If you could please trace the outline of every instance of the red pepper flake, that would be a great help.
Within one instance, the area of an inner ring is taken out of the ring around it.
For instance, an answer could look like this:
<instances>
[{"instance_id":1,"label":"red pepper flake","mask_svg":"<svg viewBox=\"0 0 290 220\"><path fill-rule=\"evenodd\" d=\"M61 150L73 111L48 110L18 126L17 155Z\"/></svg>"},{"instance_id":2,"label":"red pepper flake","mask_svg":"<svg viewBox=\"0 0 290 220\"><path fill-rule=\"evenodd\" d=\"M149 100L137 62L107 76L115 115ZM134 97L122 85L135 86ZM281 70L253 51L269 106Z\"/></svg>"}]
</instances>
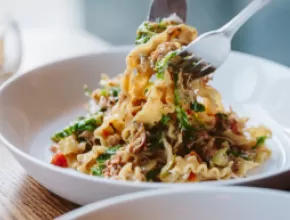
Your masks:
<instances>
[{"instance_id":1,"label":"red pepper flake","mask_svg":"<svg viewBox=\"0 0 290 220\"><path fill-rule=\"evenodd\" d=\"M196 182L197 181L197 177L195 173L191 172L188 178L188 181L191 182Z\"/></svg>"},{"instance_id":2,"label":"red pepper flake","mask_svg":"<svg viewBox=\"0 0 290 220\"><path fill-rule=\"evenodd\" d=\"M103 130L103 133L102 131L104 138L105 136L105 138L109 136L110 134L107 130Z\"/></svg>"},{"instance_id":3,"label":"red pepper flake","mask_svg":"<svg viewBox=\"0 0 290 220\"><path fill-rule=\"evenodd\" d=\"M67 159L66 158L63 154L64 153L58 153L54 155L51 161L51 165L52 164L56 166L63 167L65 168L68 167Z\"/></svg>"},{"instance_id":4,"label":"red pepper flake","mask_svg":"<svg viewBox=\"0 0 290 220\"><path fill-rule=\"evenodd\" d=\"M190 115L192 114L192 110L191 109L187 109L187 114Z\"/></svg>"}]
</instances>

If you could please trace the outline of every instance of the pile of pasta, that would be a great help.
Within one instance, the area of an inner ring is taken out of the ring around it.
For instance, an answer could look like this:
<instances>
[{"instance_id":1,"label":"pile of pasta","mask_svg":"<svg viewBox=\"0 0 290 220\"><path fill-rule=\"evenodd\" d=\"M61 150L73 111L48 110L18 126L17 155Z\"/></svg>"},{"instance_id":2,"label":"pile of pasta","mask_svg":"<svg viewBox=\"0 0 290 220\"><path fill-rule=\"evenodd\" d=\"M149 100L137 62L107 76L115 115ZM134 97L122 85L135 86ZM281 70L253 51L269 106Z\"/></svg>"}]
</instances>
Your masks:
<instances>
[{"instance_id":1,"label":"pile of pasta","mask_svg":"<svg viewBox=\"0 0 290 220\"><path fill-rule=\"evenodd\" d=\"M226 111L222 103L222 98L218 91L209 85L210 77L206 77L199 79L193 79L191 73L184 72L171 61L179 57L177 51L191 42L197 37L197 30L180 22L165 19L159 22L144 22L138 29L137 33L136 46L129 54L126 59L127 67L124 73L112 79L103 74L99 88L92 92L86 87L85 93L91 97L90 108L88 115L78 119L62 131L55 134L52 138L53 142L52 149L54 153L51 163L61 167L69 167L87 174L114 179L132 181L177 182L194 182L245 177L249 171L263 164L270 157L271 152L265 145L266 139L271 137L271 131L263 126L247 128L246 123L248 119L239 117L232 109Z\"/></svg>"}]
</instances>

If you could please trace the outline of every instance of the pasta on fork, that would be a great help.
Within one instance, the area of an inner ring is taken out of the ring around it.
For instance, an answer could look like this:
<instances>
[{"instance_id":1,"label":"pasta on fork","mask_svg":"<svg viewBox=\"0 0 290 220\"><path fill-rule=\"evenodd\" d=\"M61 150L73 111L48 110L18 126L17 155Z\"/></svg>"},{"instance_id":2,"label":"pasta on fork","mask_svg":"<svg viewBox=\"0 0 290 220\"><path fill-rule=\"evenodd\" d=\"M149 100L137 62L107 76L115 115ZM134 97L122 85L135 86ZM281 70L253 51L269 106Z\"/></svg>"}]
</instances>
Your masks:
<instances>
[{"instance_id":1,"label":"pasta on fork","mask_svg":"<svg viewBox=\"0 0 290 220\"><path fill-rule=\"evenodd\" d=\"M271 137L271 131L263 126L247 128L247 118L240 118L232 109L226 110L223 105L221 96L218 91L208 84L212 77L196 79L177 64L179 60L187 57L180 57L176 51L194 40L198 35L196 29L180 22L165 19L159 22L144 22L138 29L137 33L136 46L128 55L126 61L127 67L124 73L112 79L103 74L100 83L100 88L92 92L85 88L85 92L91 98L89 115L78 119L62 131L57 133L52 137L54 154L51 163L61 167L69 167L90 175L99 176L112 179L132 181L167 182L192 182L227 179L245 177L249 171L263 164L270 157L271 152L265 145L266 139Z\"/></svg>"}]
</instances>

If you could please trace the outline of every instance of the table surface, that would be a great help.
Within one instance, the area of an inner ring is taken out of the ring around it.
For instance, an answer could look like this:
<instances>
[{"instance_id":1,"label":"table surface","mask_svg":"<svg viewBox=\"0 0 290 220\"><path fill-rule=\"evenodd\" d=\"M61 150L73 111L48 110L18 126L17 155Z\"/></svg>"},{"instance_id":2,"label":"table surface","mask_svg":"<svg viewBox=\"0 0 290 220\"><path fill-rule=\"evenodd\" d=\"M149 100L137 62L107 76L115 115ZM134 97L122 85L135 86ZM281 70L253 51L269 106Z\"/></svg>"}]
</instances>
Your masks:
<instances>
[{"instance_id":1,"label":"table surface","mask_svg":"<svg viewBox=\"0 0 290 220\"><path fill-rule=\"evenodd\" d=\"M0 153L1 157L0 162L0 218L5 220L24 219L32 220L41 219L41 220L52 219L62 214L70 211L78 207L77 205L69 202L51 193L33 179L27 175L26 171L20 166L5 147L0 143Z\"/></svg>"}]
</instances>

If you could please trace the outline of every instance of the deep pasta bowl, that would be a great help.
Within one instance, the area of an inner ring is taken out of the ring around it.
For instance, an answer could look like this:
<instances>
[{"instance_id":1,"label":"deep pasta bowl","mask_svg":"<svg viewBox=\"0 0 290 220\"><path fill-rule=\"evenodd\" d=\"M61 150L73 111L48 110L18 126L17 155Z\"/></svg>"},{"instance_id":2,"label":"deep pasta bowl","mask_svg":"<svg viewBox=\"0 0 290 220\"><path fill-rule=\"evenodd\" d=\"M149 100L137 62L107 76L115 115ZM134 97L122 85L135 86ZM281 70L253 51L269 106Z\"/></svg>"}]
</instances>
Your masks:
<instances>
[{"instance_id":1,"label":"deep pasta bowl","mask_svg":"<svg viewBox=\"0 0 290 220\"><path fill-rule=\"evenodd\" d=\"M89 88L97 88L101 73L107 73L110 77L120 73L125 69L125 58L132 47L122 47L108 50L104 52L69 59L50 64L15 77L5 83L0 90L0 139L8 148L23 167L27 170L28 174L52 192L75 203L86 204L102 199L132 192L158 188L175 187L187 187L191 188L201 185L245 185L278 188L287 188L290 184L290 177L288 173L290 166L290 148L288 135L290 126L289 113L290 107L286 94L290 92L289 84L290 80L289 69L280 65L255 57L240 53L233 52L228 60L214 76L213 86L221 92L225 105L231 105L239 115L251 118L251 124L261 123L272 130L274 136L266 143L272 152L271 157L259 168L250 173L247 177L229 180L213 181L194 183L154 183L128 182L87 175L70 169L59 168L50 164L52 154L50 149L51 145L50 137L54 132L63 128L71 121L86 112L84 107L88 100L83 94L83 85L87 84Z\"/></svg>"}]
</instances>

